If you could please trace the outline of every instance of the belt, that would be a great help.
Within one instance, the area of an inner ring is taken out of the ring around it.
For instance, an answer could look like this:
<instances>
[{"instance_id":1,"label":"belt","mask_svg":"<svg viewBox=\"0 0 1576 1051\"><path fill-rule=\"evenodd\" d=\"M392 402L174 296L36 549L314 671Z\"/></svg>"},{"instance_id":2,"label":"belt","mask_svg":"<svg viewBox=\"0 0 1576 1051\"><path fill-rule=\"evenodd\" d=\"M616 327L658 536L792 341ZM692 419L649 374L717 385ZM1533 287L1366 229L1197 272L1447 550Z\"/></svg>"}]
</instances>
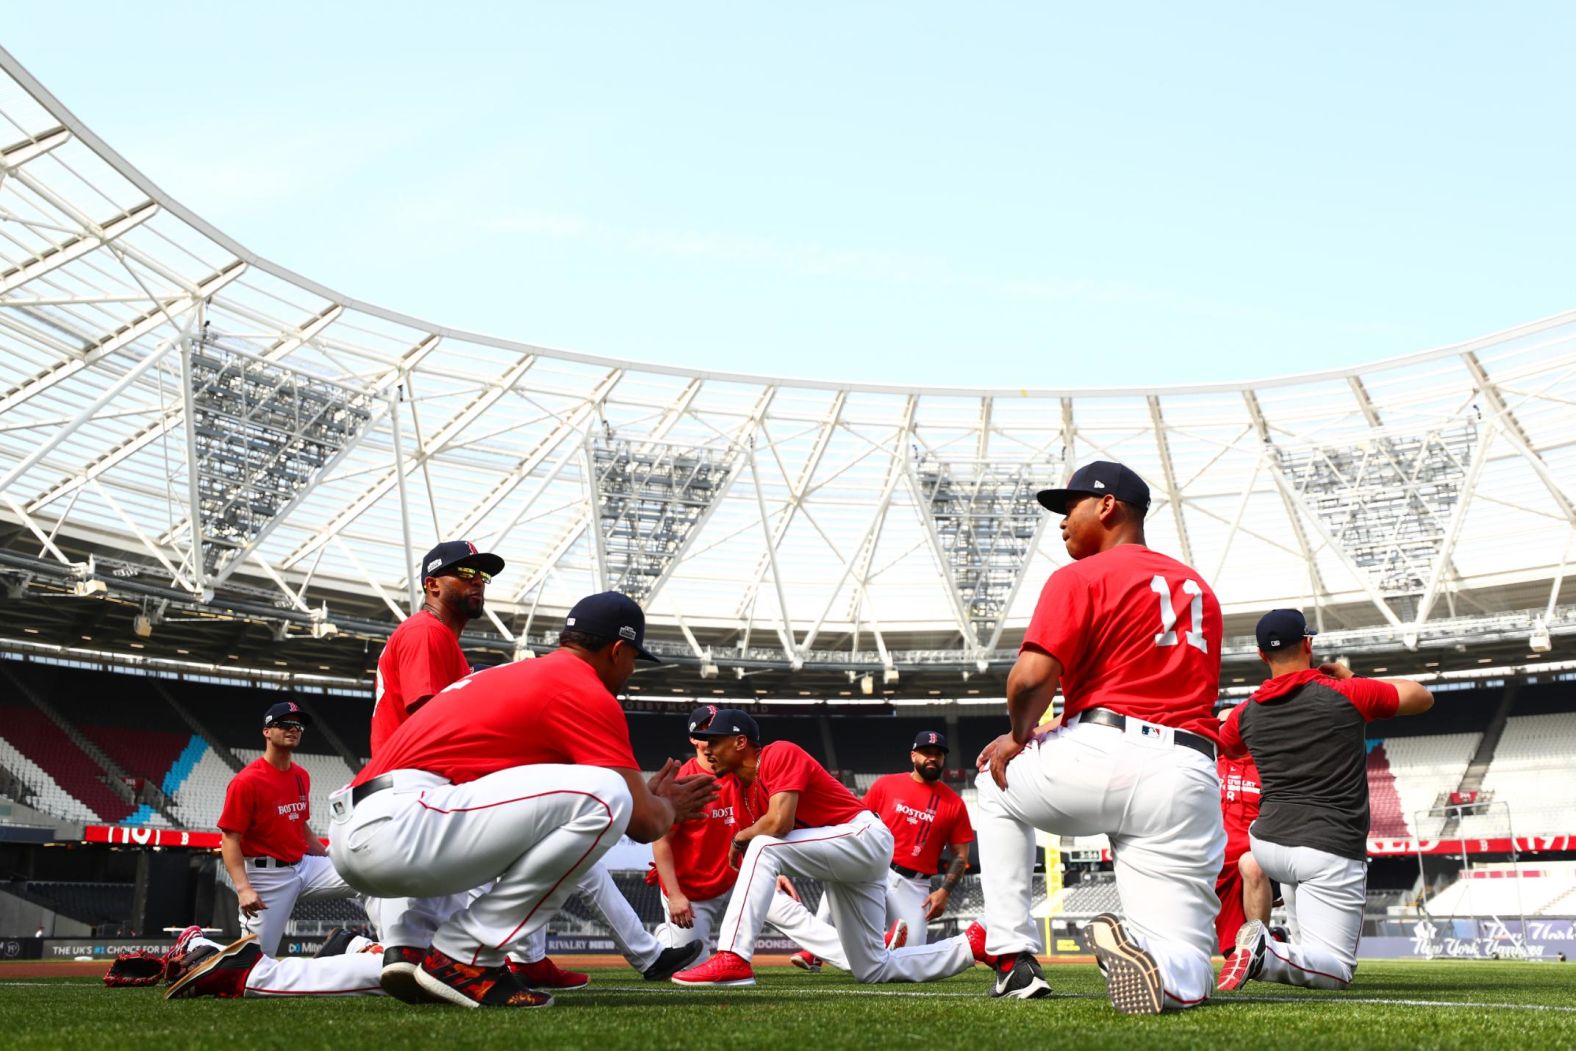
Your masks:
<instances>
[{"instance_id":1,"label":"belt","mask_svg":"<svg viewBox=\"0 0 1576 1051\"><path fill-rule=\"evenodd\" d=\"M913 879L928 879L930 874L900 865L894 862L890 866L892 871L906 878Z\"/></svg>"},{"instance_id":2,"label":"belt","mask_svg":"<svg viewBox=\"0 0 1576 1051\"><path fill-rule=\"evenodd\" d=\"M383 790L394 788L396 782L392 773L387 773L373 778L362 784L351 789L350 793L352 805L356 805L369 796Z\"/></svg>"},{"instance_id":3,"label":"belt","mask_svg":"<svg viewBox=\"0 0 1576 1051\"><path fill-rule=\"evenodd\" d=\"M269 856L263 856L245 859L247 865L258 868L273 868L293 867L300 862L288 862Z\"/></svg>"},{"instance_id":4,"label":"belt","mask_svg":"<svg viewBox=\"0 0 1576 1051\"><path fill-rule=\"evenodd\" d=\"M1126 728L1128 717L1105 708L1093 708L1078 714L1080 723L1104 726L1121 730ZM1213 743L1203 736L1171 727L1174 743L1195 750L1213 761L1216 757L1215 747Z\"/></svg>"}]
</instances>

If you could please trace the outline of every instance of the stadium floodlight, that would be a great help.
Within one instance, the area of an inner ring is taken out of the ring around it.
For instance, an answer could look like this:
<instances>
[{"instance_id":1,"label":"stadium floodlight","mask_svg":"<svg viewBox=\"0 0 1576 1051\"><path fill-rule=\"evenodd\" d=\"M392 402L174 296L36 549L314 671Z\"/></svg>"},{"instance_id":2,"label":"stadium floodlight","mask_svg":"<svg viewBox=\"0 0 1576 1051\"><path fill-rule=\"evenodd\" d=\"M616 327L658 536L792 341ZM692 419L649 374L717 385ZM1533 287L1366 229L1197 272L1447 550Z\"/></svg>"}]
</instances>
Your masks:
<instances>
[{"instance_id":1,"label":"stadium floodlight","mask_svg":"<svg viewBox=\"0 0 1576 1051\"><path fill-rule=\"evenodd\" d=\"M1534 625L1529 640L1529 647L1531 652L1539 654L1545 654L1552 651L1552 639L1551 634L1542 616L1534 619Z\"/></svg>"},{"instance_id":2,"label":"stadium floodlight","mask_svg":"<svg viewBox=\"0 0 1576 1051\"><path fill-rule=\"evenodd\" d=\"M139 613L134 616L132 624L134 634L140 638L149 638L153 632L153 623L150 617L145 613Z\"/></svg>"},{"instance_id":3,"label":"stadium floodlight","mask_svg":"<svg viewBox=\"0 0 1576 1051\"><path fill-rule=\"evenodd\" d=\"M699 669L699 674L702 679L714 679L718 677L720 670L719 666L707 658L701 662Z\"/></svg>"},{"instance_id":4,"label":"stadium floodlight","mask_svg":"<svg viewBox=\"0 0 1576 1051\"><path fill-rule=\"evenodd\" d=\"M882 678L883 685L893 685L899 681L899 672L894 666L888 666L883 669Z\"/></svg>"},{"instance_id":5,"label":"stadium floodlight","mask_svg":"<svg viewBox=\"0 0 1576 1051\"><path fill-rule=\"evenodd\" d=\"M874 680L872 674L866 673L859 680L859 686L861 694L865 696L871 696L874 691Z\"/></svg>"}]
</instances>

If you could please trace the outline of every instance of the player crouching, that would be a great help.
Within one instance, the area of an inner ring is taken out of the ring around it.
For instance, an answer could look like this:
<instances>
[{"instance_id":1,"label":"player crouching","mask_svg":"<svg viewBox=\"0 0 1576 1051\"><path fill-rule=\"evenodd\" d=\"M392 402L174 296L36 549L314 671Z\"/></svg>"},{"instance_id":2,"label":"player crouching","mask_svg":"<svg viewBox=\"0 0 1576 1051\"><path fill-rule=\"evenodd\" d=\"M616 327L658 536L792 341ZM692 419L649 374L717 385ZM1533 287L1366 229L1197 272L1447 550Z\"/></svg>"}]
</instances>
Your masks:
<instances>
[{"instance_id":1,"label":"player crouching","mask_svg":"<svg viewBox=\"0 0 1576 1051\"><path fill-rule=\"evenodd\" d=\"M729 861L740 873L718 932L717 953L703 964L673 976L673 982L685 985L753 985L755 978L751 962L755 944L774 897L779 874L786 871L821 881L831 901L832 916L852 973L861 982L932 981L963 972L979 959L967 935L917 947L889 949L883 944L886 912L886 878L893 851L893 836L880 820L799 746L782 740L763 745L757 723L743 711L723 708L696 737L707 740L706 754L719 778L732 773L741 784L740 799L748 825L735 835Z\"/></svg>"}]
</instances>

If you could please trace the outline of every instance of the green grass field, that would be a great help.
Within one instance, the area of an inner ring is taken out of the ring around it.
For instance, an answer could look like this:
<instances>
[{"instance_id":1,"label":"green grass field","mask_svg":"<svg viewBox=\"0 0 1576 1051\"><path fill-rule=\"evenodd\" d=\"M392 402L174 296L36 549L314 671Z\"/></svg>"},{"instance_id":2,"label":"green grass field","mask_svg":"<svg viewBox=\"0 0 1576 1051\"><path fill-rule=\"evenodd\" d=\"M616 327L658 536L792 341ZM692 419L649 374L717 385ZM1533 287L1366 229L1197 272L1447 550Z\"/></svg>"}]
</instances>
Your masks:
<instances>
[{"instance_id":1,"label":"green grass field","mask_svg":"<svg viewBox=\"0 0 1576 1051\"><path fill-rule=\"evenodd\" d=\"M1423 1047L1526 1048L1576 1046L1576 966L1495 962L1364 962L1357 986L1348 993L1304 992L1258 982L1185 1014L1135 1018L1115 1014L1092 964L1046 967L1055 996L1036 1002L1000 1002L987 999L988 973L982 968L931 986L861 986L839 972L811 975L785 968L763 970L753 989L702 990L643 982L627 970L597 971L589 989L562 995L553 1009L519 1012L407 1006L387 999L162 1001L162 989L109 990L93 979L0 980L0 1047L50 1049L144 1048L337 1049L348 1051L444 1050L465 1048L584 1048L596 1051L721 1048L827 1051L882 1048L1139 1047L1200 1048L1221 1051L1256 1048Z\"/></svg>"}]
</instances>

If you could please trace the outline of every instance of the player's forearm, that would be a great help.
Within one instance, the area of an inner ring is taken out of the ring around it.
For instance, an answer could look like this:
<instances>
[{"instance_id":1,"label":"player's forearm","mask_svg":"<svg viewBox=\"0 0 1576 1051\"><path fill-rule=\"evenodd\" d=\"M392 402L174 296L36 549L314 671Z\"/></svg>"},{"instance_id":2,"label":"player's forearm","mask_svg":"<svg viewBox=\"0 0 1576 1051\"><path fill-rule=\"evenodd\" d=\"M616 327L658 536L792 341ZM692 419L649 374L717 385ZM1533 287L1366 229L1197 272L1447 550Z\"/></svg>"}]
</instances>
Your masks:
<instances>
[{"instance_id":1,"label":"player's forearm","mask_svg":"<svg viewBox=\"0 0 1576 1051\"><path fill-rule=\"evenodd\" d=\"M1012 740L1023 745L1031 739L1034 729L1048 710L1054 697L1061 670L1059 662L1048 654L1031 649L1023 651L1009 673L1006 692Z\"/></svg>"},{"instance_id":2,"label":"player's forearm","mask_svg":"<svg viewBox=\"0 0 1576 1051\"><path fill-rule=\"evenodd\" d=\"M221 841L221 859L235 889L238 893L251 887L246 873L244 857L241 850L239 836L229 833L223 833Z\"/></svg>"},{"instance_id":3,"label":"player's forearm","mask_svg":"<svg viewBox=\"0 0 1576 1051\"><path fill-rule=\"evenodd\" d=\"M662 886L670 891L677 891L679 884L672 849L668 840L665 836L652 843L653 859L656 870Z\"/></svg>"},{"instance_id":4,"label":"player's forearm","mask_svg":"<svg viewBox=\"0 0 1576 1051\"><path fill-rule=\"evenodd\" d=\"M968 849L966 844L960 848L954 846L954 854L940 888L950 894L963 877L967 867L967 857Z\"/></svg>"}]
</instances>

